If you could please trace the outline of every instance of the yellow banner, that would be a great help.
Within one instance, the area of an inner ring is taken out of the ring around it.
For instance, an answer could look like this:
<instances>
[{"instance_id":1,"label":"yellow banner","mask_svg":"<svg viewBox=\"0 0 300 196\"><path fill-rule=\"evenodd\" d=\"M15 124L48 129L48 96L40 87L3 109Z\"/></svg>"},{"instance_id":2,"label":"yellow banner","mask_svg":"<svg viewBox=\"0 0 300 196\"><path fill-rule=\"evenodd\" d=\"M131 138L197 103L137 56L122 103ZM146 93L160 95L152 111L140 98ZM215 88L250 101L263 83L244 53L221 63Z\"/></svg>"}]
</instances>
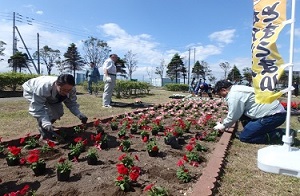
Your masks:
<instances>
[{"instance_id":1,"label":"yellow banner","mask_svg":"<svg viewBox=\"0 0 300 196\"><path fill-rule=\"evenodd\" d=\"M270 103L279 98L283 94L280 92L275 92L275 87L277 83L284 71L285 67L283 60L279 53L277 49L276 42L280 32L284 26L283 22L286 21L286 0L254 0L254 15L253 19L252 42L251 51L252 49L252 72L253 86L255 90L255 101L258 103Z\"/></svg>"}]
</instances>

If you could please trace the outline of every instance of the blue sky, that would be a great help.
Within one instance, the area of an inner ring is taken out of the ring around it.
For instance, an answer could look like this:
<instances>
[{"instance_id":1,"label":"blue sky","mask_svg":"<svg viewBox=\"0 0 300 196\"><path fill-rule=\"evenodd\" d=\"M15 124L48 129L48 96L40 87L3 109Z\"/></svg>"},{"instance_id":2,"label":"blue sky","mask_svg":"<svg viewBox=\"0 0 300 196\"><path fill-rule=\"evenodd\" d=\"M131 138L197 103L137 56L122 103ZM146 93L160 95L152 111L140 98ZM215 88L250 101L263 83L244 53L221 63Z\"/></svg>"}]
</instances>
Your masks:
<instances>
[{"instance_id":1,"label":"blue sky","mask_svg":"<svg viewBox=\"0 0 300 196\"><path fill-rule=\"evenodd\" d=\"M37 50L36 33L40 34L40 47L47 45L54 49L59 49L62 54L66 52L67 48L71 43L75 43L79 50L83 49L81 40L86 40L90 36L96 37L107 42L112 49L112 53L116 53L121 57L130 50L137 55L138 68L133 74L133 78L146 81L150 78L159 78L153 73L163 58L167 65L175 53L179 53L184 58L184 62L188 66L189 49L191 49L190 58L191 68L195 61L206 61L217 79L224 77L224 72L218 65L223 62L229 62L231 66L235 65L241 70L246 67L251 67L251 36L253 9L253 0L211 0L207 1L195 0L90 0L82 1L60 0L43 1L39 0L0 0L0 40L7 42L4 61L0 62L0 72L9 71L6 61L12 54L12 21L13 11L23 16L22 22L15 22L25 42L30 49L31 54ZM290 24L287 25L281 33L277 43L280 52L286 62L288 62ZM295 27L294 58L294 70L300 71L300 23L296 20ZM300 18L300 1L296 1L296 18ZM290 18L291 1L288 0L287 10L288 18ZM20 51L24 48L20 40L18 46ZM26 17L31 21L32 25L28 25L25 21ZM42 67L45 74L47 68Z\"/></svg>"}]
</instances>

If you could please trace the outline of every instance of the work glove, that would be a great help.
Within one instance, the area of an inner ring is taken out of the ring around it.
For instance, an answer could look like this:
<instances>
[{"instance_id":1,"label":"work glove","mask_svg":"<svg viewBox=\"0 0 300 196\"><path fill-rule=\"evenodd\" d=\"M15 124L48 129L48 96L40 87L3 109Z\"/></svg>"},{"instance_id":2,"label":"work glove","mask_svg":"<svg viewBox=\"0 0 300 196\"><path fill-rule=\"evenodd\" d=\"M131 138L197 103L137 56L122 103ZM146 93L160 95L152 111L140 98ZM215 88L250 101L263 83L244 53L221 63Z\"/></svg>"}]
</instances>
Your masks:
<instances>
[{"instance_id":1,"label":"work glove","mask_svg":"<svg viewBox=\"0 0 300 196\"><path fill-rule=\"evenodd\" d=\"M54 130L52 126L53 125L47 125L43 126L43 129L48 132L51 133L49 132L54 132Z\"/></svg>"},{"instance_id":2,"label":"work glove","mask_svg":"<svg viewBox=\"0 0 300 196\"><path fill-rule=\"evenodd\" d=\"M218 122L217 123L216 127L215 125L213 129L216 130L221 130L225 129L225 127L222 123Z\"/></svg>"},{"instance_id":3,"label":"work glove","mask_svg":"<svg viewBox=\"0 0 300 196\"><path fill-rule=\"evenodd\" d=\"M109 83L112 81L110 76L106 76L106 82Z\"/></svg>"},{"instance_id":4,"label":"work glove","mask_svg":"<svg viewBox=\"0 0 300 196\"><path fill-rule=\"evenodd\" d=\"M81 113L78 115L77 116L81 121L83 124L86 124L88 119L84 114Z\"/></svg>"}]
</instances>

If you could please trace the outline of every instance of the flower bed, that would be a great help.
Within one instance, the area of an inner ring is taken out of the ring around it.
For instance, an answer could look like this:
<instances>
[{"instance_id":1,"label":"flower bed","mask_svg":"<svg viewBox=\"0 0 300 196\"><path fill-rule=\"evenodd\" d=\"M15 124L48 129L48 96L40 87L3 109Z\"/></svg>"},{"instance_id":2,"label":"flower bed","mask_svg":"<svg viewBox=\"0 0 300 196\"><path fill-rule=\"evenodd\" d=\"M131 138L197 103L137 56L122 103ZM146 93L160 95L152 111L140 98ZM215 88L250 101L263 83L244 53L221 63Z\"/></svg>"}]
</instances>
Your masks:
<instances>
[{"instance_id":1,"label":"flower bed","mask_svg":"<svg viewBox=\"0 0 300 196\"><path fill-rule=\"evenodd\" d=\"M7 166L4 155L0 160L0 178L2 182L0 186L0 195L11 192L21 190L25 185L29 185L29 190L34 191L36 195L91 195L95 194L108 195L147 195L147 190L151 192L151 187L165 190L172 195L180 195L191 192L193 186L202 173L218 139L220 135L211 129L215 124L226 113L226 106L220 101L206 101L200 100L174 101L164 105L157 105L145 111L137 111L127 114L121 115L109 120L95 120L95 124L90 124L86 127L75 127L60 132L66 139L68 143L58 145L39 155L46 161L46 171L44 175L35 176L27 164L19 166ZM73 159L70 179L65 182L57 182L56 167L61 157L66 159L71 147L82 141L86 141L85 148L77 159ZM87 161L88 149L97 147L98 161L96 165L89 165ZM156 146L152 144L151 149L159 150L157 156L149 156L147 149L149 142L155 140ZM122 158L126 155L132 158L133 165L122 167ZM177 145L166 144L165 138L171 135ZM30 150L22 147L21 158L26 157ZM124 150L121 144L125 144L124 140L130 141L130 146ZM118 130L112 130L111 121L115 122L118 126ZM149 132L149 138L142 137L141 132ZM127 130L125 135L119 135L120 130ZM124 188L121 184L129 183L130 188ZM137 132L131 132L132 127L138 127ZM153 129L158 127L158 133L153 134ZM108 146L102 146L106 140ZM41 145L37 149L46 148ZM177 143L182 139L184 143Z\"/></svg>"}]
</instances>

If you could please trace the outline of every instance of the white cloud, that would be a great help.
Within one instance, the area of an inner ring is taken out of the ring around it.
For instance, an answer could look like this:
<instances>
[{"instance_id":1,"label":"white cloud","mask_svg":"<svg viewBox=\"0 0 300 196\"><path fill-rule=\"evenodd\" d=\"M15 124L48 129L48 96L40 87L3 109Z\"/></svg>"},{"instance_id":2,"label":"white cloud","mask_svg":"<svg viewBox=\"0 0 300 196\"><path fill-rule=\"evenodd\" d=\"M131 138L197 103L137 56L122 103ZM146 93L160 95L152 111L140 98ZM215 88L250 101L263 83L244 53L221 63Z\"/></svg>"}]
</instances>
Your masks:
<instances>
[{"instance_id":1,"label":"white cloud","mask_svg":"<svg viewBox=\"0 0 300 196\"><path fill-rule=\"evenodd\" d=\"M35 14L42 15L43 15L44 12L40 10L39 10L35 12L37 13Z\"/></svg>"},{"instance_id":2,"label":"white cloud","mask_svg":"<svg viewBox=\"0 0 300 196\"><path fill-rule=\"evenodd\" d=\"M226 30L215 32L209 35L210 40L212 41L216 41L220 43L223 43L228 44L232 42L235 34L235 31L237 30L233 29L229 29L227 30Z\"/></svg>"}]
</instances>

